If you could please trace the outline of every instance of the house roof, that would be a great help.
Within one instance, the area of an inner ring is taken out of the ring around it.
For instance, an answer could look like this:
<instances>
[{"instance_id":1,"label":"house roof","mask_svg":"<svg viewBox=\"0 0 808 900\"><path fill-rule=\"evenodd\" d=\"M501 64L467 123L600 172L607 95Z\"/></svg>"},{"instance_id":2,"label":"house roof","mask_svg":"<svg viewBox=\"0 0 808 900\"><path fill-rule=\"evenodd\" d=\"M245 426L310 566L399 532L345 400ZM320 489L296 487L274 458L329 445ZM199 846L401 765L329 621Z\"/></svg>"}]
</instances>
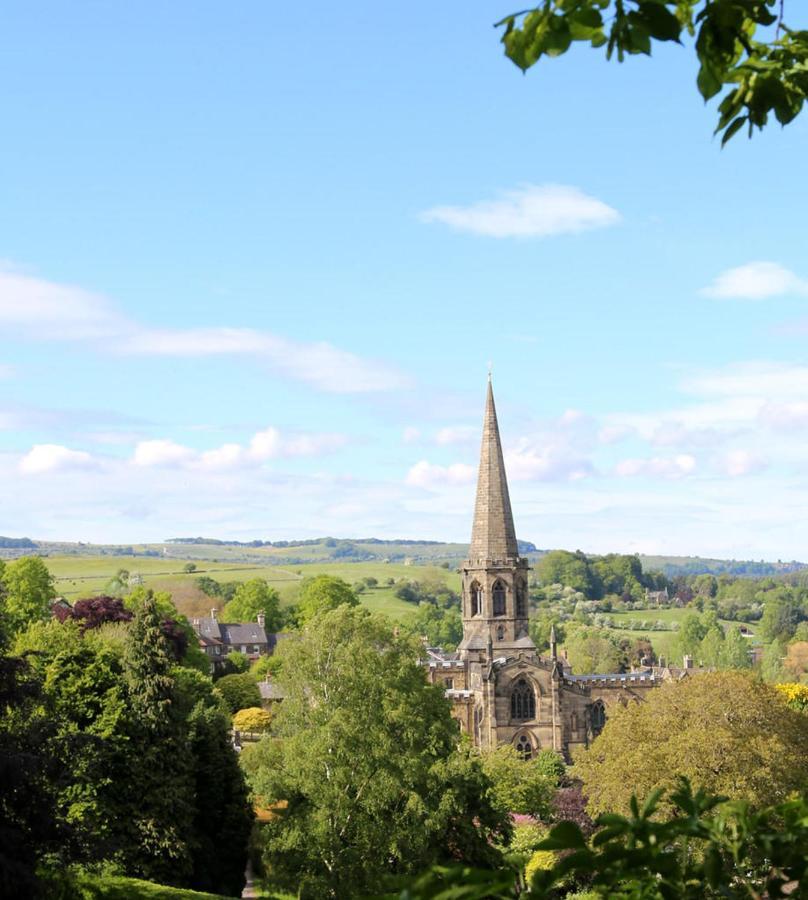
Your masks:
<instances>
[{"instance_id":1,"label":"house roof","mask_svg":"<svg viewBox=\"0 0 808 900\"><path fill-rule=\"evenodd\" d=\"M280 700L285 698L286 696L285 692L275 682L263 680L258 683L259 692L262 700Z\"/></svg>"},{"instance_id":2,"label":"house roof","mask_svg":"<svg viewBox=\"0 0 808 900\"><path fill-rule=\"evenodd\" d=\"M265 629L256 623L224 623L210 617L194 619L193 625L194 629L201 638L205 638L228 645L259 644L268 644L268 639Z\"/></svg>"}]
</instances>

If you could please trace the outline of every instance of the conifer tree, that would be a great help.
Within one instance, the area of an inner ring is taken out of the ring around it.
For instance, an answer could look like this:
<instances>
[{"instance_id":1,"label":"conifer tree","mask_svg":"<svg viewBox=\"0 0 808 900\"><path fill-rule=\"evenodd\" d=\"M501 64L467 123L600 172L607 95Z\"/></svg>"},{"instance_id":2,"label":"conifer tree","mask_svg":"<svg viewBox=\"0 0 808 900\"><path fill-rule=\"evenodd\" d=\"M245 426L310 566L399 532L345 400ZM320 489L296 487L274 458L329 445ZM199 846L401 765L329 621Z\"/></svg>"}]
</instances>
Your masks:
<instances>
[{"instance_id":1,"label":"conifer tree","mask_svg":"<svg viewBox=\"0 0 808 900\"><path fill-rule=\"evenodd\" d=\"M160 616L152 593L148 592L137 610L128 634L124 652L124 679L134 719L133 736L138 762L126 787L128 805L133 811L129 824L131 835L123 851L127 873L163 883L183 885L188 882L192 871L192 858L194 801L193 762L185 737L183 719L173 708L175 683L171 674L172 660L169 644L161 629Z\"/></svg>"}]
</instances>

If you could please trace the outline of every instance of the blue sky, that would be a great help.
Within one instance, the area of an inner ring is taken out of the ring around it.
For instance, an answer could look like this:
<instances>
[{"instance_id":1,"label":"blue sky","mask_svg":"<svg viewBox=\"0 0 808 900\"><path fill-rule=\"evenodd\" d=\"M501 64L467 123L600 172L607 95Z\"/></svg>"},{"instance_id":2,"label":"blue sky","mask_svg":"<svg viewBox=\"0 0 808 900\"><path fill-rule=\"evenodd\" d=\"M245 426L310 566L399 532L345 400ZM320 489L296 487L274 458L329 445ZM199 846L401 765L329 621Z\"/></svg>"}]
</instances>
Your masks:
<instances>
[{"instance_id":1,"label":"blue sky","mask_svg":"<svg viewBox=\"0 0 808 900\"><path fill-rule=\"evenodd\" d=\"M712 135L716 112L696 94L692 52L675 46L620 67L583 48L523 75L502 56L492 22L513 9L506 3L377 4L153 3L132 4L8 4L0 37L0 199L0 533L67 540L138 541L181 535L275 539L326 535L467 539L487 367L492 364L518 534L544 547L808 559L808 359L808 257L806 237L808 117L721 148Z\"/></svg>"}]
</instances>

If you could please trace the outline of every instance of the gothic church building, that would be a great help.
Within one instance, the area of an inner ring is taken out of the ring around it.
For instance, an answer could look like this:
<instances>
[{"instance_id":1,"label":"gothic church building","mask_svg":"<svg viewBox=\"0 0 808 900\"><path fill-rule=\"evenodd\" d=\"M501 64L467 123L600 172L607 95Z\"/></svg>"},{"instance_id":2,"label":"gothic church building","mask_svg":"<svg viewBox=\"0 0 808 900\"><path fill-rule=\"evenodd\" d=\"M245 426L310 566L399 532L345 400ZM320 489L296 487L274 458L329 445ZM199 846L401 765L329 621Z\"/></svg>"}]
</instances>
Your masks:
<instances>
[{"instance_id":1,"label":"gothic church building","mask_svg":"<svg viewBox=\"0 0 808 900\"><path fill-rule=\"evenodd\" d=\"M518 551L492 388L489 377L469 560L461 566L463 638L456 653L448 654L432 649L426 662L430 681L444 684L455 717L477 746L488 748L510 743L526 758L540 749L553 749L568 757L575 746L586 746L603 726L609 705L639 701L645 691L676 675L670 670L651 669L611 675L574 675L557 650L553 633L549 656L540 655L528 633L528 562Z\"/></svg>"}]
</instances>

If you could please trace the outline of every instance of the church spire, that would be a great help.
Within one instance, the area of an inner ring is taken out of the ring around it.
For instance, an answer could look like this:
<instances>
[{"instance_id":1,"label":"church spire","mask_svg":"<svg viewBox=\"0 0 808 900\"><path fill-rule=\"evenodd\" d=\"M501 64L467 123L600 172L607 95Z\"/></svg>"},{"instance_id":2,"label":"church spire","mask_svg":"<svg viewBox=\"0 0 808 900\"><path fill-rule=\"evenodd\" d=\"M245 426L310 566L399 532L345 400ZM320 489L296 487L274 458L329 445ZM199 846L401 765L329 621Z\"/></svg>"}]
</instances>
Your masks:
<instances>
[{"instance_id":1,"label":"church spire","mask_svg":"<svg viewBox=\"0 0 808 900\"><path fill-rule=\"evenodd\" d=\"M514 560L518 559L518 551L492 388L489 372L476 500L469 559L472 564L479 562Z\"/></svg>"}]
</instances>

